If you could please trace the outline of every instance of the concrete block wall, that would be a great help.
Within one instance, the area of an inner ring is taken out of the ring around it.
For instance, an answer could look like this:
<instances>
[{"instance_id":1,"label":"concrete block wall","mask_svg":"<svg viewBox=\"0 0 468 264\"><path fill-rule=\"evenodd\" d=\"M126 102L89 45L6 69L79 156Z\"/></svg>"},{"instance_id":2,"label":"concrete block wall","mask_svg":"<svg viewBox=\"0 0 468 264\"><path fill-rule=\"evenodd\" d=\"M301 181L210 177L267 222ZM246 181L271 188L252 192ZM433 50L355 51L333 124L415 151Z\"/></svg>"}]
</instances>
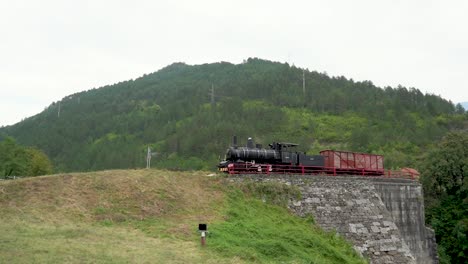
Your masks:
<instances>
[{"instance_id":1,"label":"concrete block wall","mask_svg":"<svg viewBox=\"0 0 468 264\"><path fill-rule=\"evenodd\" d=\"M403 238L410 248L418 263L438 263L437 248L435 240L435 235L433 230L425 226L425 222L423 196L422 186L416 182L406 180L389 180L375 179L372 181L377 192L381 198L386 208L390 213L396 224L401 231Z\"/></svg>"},{"instance_id":2,"label":"concrete block wall","mask_svg":"<svg viewBox=\"0 0 468 264\"><path fill-rule=\"evenodd\" d=\"M277 175L241 175L228 178L232 181L241 181L248 179L255 181L275 181L297 186L302 194L301 200L290 201L289 207L296 215L303 216L309 214L313 215L317 224L326 230L334 230L353 243L356 250L369 259L371 263L437 263L433 233L424 227L424 210L421 192L421 186L417 183L405 180L356 177L352 176L342 176L338 177L326 176Z\"/></svg>"}]
</instances>

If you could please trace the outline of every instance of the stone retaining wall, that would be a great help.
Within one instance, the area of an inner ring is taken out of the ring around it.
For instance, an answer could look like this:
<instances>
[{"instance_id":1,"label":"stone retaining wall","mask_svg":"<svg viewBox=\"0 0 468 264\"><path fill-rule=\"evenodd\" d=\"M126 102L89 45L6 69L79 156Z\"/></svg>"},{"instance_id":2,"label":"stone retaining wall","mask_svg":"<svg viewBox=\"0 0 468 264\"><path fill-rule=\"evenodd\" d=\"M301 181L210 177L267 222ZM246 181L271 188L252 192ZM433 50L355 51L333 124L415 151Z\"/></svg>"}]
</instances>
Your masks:
<instances>
[{"instance_id":1,"label":"stone retaining wall","mask_svg":"<svg viewBox=\"0 0 468 264\"><path fill-rule=\"evenodd\" d=\"M296 214L300 216L312 214L317 224L326 230L334 230L353 243L356 250L369 259L371 263L438 263L436 252L434 236L424 225L424 209L420 184L409 180L395 179L369 178L350 176L333 177L329 176L258 175L241 175L228 178L232 181L241 181L248 179L255 181L275 181L297 186L302 194L301 200L290 201L289 208Z\"/></svg>"}]
</instances>

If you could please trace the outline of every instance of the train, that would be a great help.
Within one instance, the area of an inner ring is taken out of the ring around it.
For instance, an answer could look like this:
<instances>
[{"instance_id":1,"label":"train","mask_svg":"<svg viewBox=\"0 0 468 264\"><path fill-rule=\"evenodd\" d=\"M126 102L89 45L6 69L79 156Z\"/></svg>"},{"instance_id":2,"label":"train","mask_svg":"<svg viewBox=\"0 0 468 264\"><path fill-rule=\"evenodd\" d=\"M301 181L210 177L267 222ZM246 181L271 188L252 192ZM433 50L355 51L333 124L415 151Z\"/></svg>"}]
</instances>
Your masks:
<instances>
[{"instance_id":1,"label":"train","mask_svg":"<svg viewBox=\"0 0 468 264\"><path fill-rule=\"evenodd\" d=\"M305 152L297 151L296 148L299 144L283 142L274 142L268 145L270 148L263 148L261 144L255 144L253 139L249 137L245 146L238 146L237 137L233 135L232 145L227 149L225 157L218 165L218 170L225 173L232 174L308 174L349 175L380 176L385 175L384 162L384 157L381 155L344 151L330 150L332 149L322 150L318 155L309 155Z\"/></svg>"}]
</instances>

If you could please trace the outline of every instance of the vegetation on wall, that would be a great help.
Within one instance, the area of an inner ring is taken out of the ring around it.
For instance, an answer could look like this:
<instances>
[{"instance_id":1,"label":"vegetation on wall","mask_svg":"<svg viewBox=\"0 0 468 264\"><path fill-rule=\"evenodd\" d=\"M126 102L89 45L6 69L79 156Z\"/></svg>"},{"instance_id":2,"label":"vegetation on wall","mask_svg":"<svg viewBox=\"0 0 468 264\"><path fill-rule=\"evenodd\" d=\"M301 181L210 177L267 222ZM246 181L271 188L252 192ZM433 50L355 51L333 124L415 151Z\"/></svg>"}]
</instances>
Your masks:
<instances>
[{"instance_id":1,"label":"vegetation on wall","mask_svg":"<svg viewBox=\"0 0 468 264\"><path fill-rule=\"evenodd\" d=\"M238 190L229 193L225 221L210 226L210 238L211 249L225 257L237 257L250 263L367 263L352 247L352 245L334 232L326 232L318 228L313 222L312 218L301 218L291 215L286 208L274 204L289 195L287 191L285 197L279 198L283 193L275 193L275 198L271 200L258 200ZM264 185L257 189L258 193L251 193L254 189L248 188L250 194L265 196L265 190L287 190L282 183L277 186L271 185Z\"/></svg>"}]
</instances>

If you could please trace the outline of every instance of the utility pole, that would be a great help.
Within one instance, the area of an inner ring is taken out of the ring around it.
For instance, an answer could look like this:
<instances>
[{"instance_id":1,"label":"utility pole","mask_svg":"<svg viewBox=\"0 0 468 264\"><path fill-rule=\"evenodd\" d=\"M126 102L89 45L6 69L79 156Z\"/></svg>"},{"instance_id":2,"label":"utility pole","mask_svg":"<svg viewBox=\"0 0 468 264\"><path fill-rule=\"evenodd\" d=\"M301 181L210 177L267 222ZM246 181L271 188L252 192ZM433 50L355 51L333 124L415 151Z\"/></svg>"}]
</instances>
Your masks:
<instances>
[{"instance_id":1,"label":"utility pole","mask_svg":"<svg viewBox=\"0 0 468 264\"><path fill-rule=\"evenodd\" d=\"M305 98L305 70L303 70L303 95Z\"/></svg>"},{"instance_id":2,"label":"utility pole","mask_svg":"<svg viewBox=\"0 0 468 264\"><path fill-rule=\"evenodd\" d=\"M60 117L60 113L61 103L59 100L58 111L58 119Z\"/></svg>"},{"instance_id":3,"label":"utility pole","mask_svg":"<svg viewBox=\"0 0 468 264\"><path fill-rule=\"evenodd\" d=\"M306 97L305 82L305 69L303 69L303 92L304 104L304 108L306 105Z\"/></svg>"},{"instance_id":4,"label":"utility pole","mask_svg":"<svg viewBox=\"0 0 468 264\"><path fill-rule=\"evenodd\" d=\"M211 91L211 103L213 109L215 106L215 101L214 86L212 82Z\"/></svg>"},{"instance_id":5,"label":"utility pole","mask_svg":"<svg viewBox=\"0 0 468 264\"><path fill-rule=\"evenodd\" d=\"M147 152L147 164L146 168L149 169L150 169L151 163L151 150L149 146L148 145Z\"/></svg>"}]
</instances>

